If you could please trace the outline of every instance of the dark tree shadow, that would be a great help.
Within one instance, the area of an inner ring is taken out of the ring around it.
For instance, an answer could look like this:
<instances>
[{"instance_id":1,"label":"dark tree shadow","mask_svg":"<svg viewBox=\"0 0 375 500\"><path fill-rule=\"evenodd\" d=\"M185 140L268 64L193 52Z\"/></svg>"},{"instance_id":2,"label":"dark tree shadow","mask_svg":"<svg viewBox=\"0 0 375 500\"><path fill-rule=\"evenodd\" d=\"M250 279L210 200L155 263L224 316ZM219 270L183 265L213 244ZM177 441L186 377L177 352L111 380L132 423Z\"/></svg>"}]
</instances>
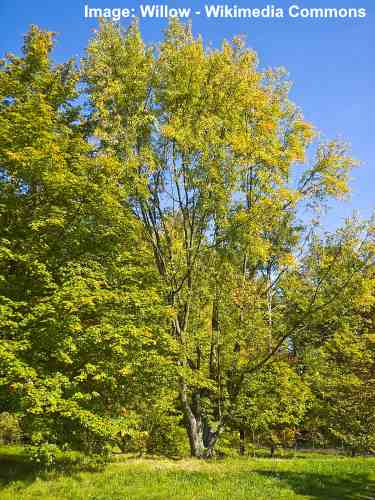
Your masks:
<instances>
[{"instance_id":1,"label":"dark tree shadow","mask_svg":"<svg viewBox=\"0 0 375 500\"><path fill-rule=\"evenodd\" d=\"M306 495L315 500L375 500L375 481L370 479L367 474L347 473L339 476L307 472L278 471L256 470L255 472L268 478L274 478L286 484L284 485L293 489L296 494Z\"/></svg>"},{"instance_id":2,"label":"dark tree shadow","mask_svg":"<svg viewBox=\"0 0 375 500\"><path fill-rule=\"evenodd\" d=\"M18 456L0 456L0 489L4 487L11 482L21 480L27 483L32 483L36 478L40 472L40 470L28 461L26 457Z\"/></svg>"},{"instance_id":3,"label":"dark tree shadow","mask_svg":"<svg viewBox=\"0 0 375 500\"><path fill-rule=\"evenodd\" d=\"M10 455L0 455L0 499L1 497L1 489L6 487L10 483L18 481L22 481L25 485L33 483L37 479L48 479L48 474L52 472L59 474L67 474L71 477L80 477L79 472L90 472L94 473L101 472L106 465L93 462L85 462L60 459L52 468L47 469L30 462L29 458L21 454L17 455Z\"/></svg>"}]
</instances>

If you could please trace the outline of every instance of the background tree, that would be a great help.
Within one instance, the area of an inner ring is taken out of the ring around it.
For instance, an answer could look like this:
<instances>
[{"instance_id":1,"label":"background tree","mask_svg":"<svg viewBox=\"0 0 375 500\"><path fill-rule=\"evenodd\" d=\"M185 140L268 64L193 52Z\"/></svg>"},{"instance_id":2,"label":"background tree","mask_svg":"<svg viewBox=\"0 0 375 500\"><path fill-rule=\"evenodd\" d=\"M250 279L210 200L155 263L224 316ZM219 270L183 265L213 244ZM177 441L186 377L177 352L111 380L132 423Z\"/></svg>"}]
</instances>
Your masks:
<instances>
[{"instance_id":1,"label":"background tree","mask_svg":"<svg viewBox=\"0 0 375 500\"><path fill-rule=\"evenodd\" d=\"M236 410L233 416L233 427L239 430L240 436L240 453L245 454L246 435L251 441L253 447L261 445L270 447L272 457L278 445L289 446L294 445L298 438L298 434L305 415L311 403L312 397L311 390L297 370L292 357L268 365L255 377L251 377L248 384L244 383L244 387L238 399Z\"/></svg>"},{"instance_id":2,"label":"background tree","mask_svg":"<svg viewBox=\"0 0 375 500\"><path fill-rule=\"evenodd\" d=\"M325 439L335 446L345 447L354 452L374 450L374 373L375 363L374 340L374 242L373 221L366 227L368 235L366 243L358 241L358 226L353 221L348 223L347 232L350 239L346 246L348 265L336 274L334 287L343 287L344 282L346 290L342 301L328 316L317 315L315 319L316 323L311 330L311 336L317 328L327 340L315 349L308 349L305 358L306 373L309 384L315 395L315 402L309 415L309 419ZM324 253L332 255L332 239ZM353 278L353 271L359 267L363 270ZM350 287L346 284L350 276Z\"/></svg>"}]
</instances>

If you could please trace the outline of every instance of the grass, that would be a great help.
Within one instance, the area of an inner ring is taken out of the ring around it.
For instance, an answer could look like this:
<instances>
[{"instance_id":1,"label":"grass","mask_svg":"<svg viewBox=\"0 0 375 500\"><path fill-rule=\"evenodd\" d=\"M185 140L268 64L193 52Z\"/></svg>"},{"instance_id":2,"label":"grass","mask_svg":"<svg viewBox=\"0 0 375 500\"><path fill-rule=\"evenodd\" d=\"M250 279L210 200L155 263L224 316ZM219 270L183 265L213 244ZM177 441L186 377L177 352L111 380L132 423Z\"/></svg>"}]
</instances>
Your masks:
<instances>
[{"instance_id":1,"label":"grass","mask_svg":"<svg viewBox=\"0 0 375 500\"><path fill-rule=\"evenodd\" d=\"M190 459L175 460L159 459L140 459L130 458L108 465L101 472L66 471L41 473L27 463L19 447L0 448L0 500L23 500L36 499L59 500L67 499L82 500L170 500L202 500L206 499L225 500L245 499L250 500L300 500L304 499L349 500L375 500L375 458L356 458L309 455L304 458L289 458L261 459L242 458L211 461L201 461Z\"/></svg>"}]
</instances>

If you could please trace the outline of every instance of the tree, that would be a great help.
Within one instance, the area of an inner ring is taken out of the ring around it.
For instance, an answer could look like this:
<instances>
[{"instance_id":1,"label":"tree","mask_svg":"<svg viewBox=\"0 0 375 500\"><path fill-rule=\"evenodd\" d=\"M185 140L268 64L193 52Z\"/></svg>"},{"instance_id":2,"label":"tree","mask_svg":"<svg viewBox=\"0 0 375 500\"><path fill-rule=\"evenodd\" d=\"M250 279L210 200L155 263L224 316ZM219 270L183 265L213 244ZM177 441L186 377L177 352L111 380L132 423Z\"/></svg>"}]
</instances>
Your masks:
<instances>
[{"instance_id":1,"label":"tree","mask_svg":"<svg viewBox=\"0 0 375 500\"><path fill-rule=\"evenodd\" d=\"M135 411L141 406L138 401L150 396L150 406L163 388L169 365L159 349L163 344L163 317L168 314L160 300L160 287L157 274L148 269L151 255L140 239L140 226L122 202L128 195L129 181L126 168L112 155L103 151L99 155L90 143L81 110L77 103L79 74L72 62L56 66L49 61L54 36L33 26L25 39L22 57L10 56L0 64L0 286L0 400L2 409L22 414L23 427L36 442L50 441L98 452L123 429L129 427L125 409ZM164 364L165 370L160 373L159 366Z\"/></svg>"},{"instance_id":2,"label":"tree","mask_svg":"<svg viewBox=\"0 0 375 500\"><path fill-rule=\"evenodd\" d=\"M165 286L165 303L175 311L170 328L170 344L178 379L179 397L193 457L209 456L235 409L244 382L287 347L290 339L306 332L315 314L325 308L320 285L329 282L336 271L341 252L319 281L305 288L305 304L296 312L293 285L299 283L303 268L304 241L311 232L311 223L299 220L298 209L320 208L332 197L340 197L348 192L347 175L355 162L347 155L345 146L336 141L317 145L315 161L307 162L306 152L316 136L313 127L304 120L301 113L288 99L288 85L281 70L258 71L256 53L245 47L242 40L225 41L220 49L206 49L201 38L194 38L190 28L173 20L159 48L146 47L135 23L126 32L116 25L103 23L89 45L83 65L83 78L86 85L89 121L98 153L113 153L132 179L132 188L129 198L135 216L142 225L144 236L153 252L155 266Z\"/></svg>"},{"instance_id":3,"label":"tree","mask_svg":"<svg viewBox=\"0 0 375 500\"><path fill-rule=\"evenodd\" d=\"M250 433L255 447L255 441L270 447L272 457L277 446L281 444L285 446L295 442L298 437L298 432L304 417L311 403L312 395L309 387L293 365L293 356L267 366L259 372L257 377L251 377L249 383L245 383L237 402L236 409L233 418L232 426L240 431L240 448L241 454L245 453L245 432Z\"/></svg>"},{"instance_id":4,"label":"tree","mask_svg":"<svg viewBox=\"0 0 375 500\"><path fill-rule=\"evenodd\" d=\"M326 338L326 342L314 348L308 348L305 355L306 374L308 382L315 396L315 402L309 414L308 421L328 442L349 448L352 452L375 450L375 408L374 375L375 361L374 338L374 227L373 220L364 228L352 221L347 222L347 233L350 238L346 246L348 266L337 273L335 287L342 287L356 268L360 267L363 271L350 280L350 286L345 286L346 290L341 302L328 316L316 316L314 328L319 330ZM367 231L369 236L365 244L359 241L358 235L359 229ZM331 239L325 249L326 255L332 254L333 243Z\"/></svg>"}]
</instances>

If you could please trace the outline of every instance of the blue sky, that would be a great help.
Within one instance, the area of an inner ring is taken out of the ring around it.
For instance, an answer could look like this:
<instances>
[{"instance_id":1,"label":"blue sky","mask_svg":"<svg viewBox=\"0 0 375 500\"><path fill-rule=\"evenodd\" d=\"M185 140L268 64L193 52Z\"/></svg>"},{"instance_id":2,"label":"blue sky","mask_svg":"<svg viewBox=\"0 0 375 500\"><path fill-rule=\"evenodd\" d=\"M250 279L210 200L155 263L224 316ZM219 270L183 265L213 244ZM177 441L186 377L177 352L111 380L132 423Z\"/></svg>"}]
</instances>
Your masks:
<instances>
[{"instance_id":1,"label":"blue sky","mask_svg":"<svg viewBox=\"0 0 375 500\"><path fill-rule=\"evenodd\" d=\"M335 226L356 208L362 216L367 217L375 207L375 136L374 131L375 109L375 62L375 4L373 0L290 0L269 1L269 3L287 10L290 5L296 4L302 7L315 7L366 8L367 16L361 19L292 19L287 16L282 19L208 19L203 16L193 16L193 30L197 33L202 33L206 42L217 46L223 38L230 38L237 34L245 34L249 45L258 52L261 67L282 66L287 69L293 82L291 97L302 109L306 119L313 123L322 133L324 138L341 138L350 142L354 156L363 163L353 174L351 202L335 204L326 219L328 226ZM22 38L31 23L58 33L54 58L58 63L69 57L82 55L88 38L98 23L94 20L88 20L83 18L84 6L108 8L121 7L137 8L140 3L152 3L145 0L105 0L99 1L65 0L61 2L54 0L0 0L0 57L6 52L18 52L22 44ZM166 24L166 20L142 19L141 30L146 41L154 42L160 40L162 30ZM198 0L179 0L164 2L171 7L182 6L200 10L206 2ZM237 5L245 7L265 7L267 0L238 0Z\"/></svg>"}]
</instances>

